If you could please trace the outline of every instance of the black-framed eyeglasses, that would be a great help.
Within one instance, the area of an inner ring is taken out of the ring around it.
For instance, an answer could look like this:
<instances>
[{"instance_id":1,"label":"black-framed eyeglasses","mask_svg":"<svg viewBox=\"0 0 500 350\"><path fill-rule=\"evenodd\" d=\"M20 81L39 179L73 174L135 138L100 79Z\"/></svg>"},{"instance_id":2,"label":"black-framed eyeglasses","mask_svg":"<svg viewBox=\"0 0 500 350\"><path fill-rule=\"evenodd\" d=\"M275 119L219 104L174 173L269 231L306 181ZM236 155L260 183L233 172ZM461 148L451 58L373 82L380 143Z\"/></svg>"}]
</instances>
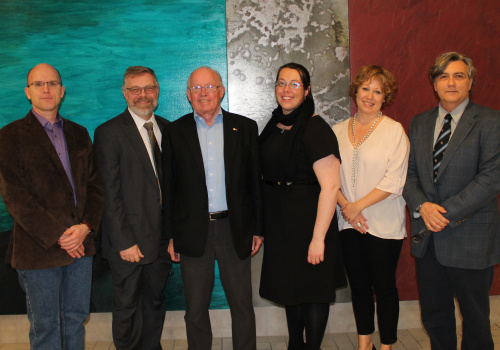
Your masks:
<instances>
[{"instance_id":1,"label":"black-framed eyeglasses","mask_svg":"<svg viewBox=\"0 0 500 350\"><path fill-rule=\"evenodd\" d=\"M156 92L158 88L158 86L148 86L144 87L135 87L127 88L125 89L129 90L132 95L138 95L144 90L145 93L148 94L152 94Z\"/></svg>"},{"instance_id":2,"label":"black-framed eyeglasses","mask_svg":"<svg viewBox=\"0 0 500 350\"><path fill-rule=\"evenodd\" d=\"M285 83L287 82L281 81L277 81L275 84L276 88L277 87L283 88L288 85L289 88L292 89L299 89L302 85L302 84L295 82Z\"/></svg>"},{"instance_id":3,"label":"black-framed eyeglasses","mask_svg":"<svg viewBox=\"0 0 500 350\"><path fill-rule=\"evenodd\" d=\"M412 241L415 243L421 243L425 237L431 234L432 232L425 227L419 231L419 233L412 237Z\"/></svg>"},{"instance_id":4,"label":"black-framed eyeglasses","mask_svg":"<svg viewBox=\"0 0 500 350\"><path fill-rule=\"evenodd\" d=\"M187 88L193 93L201 93L202 89L206 89L204 90L208 93L212 93L217 91L217 90L220 86L213 85L211 84L207 84L209 85L201 86L194 86Z\"/></svg>"},{"instance_id":5,"label":"black-framed eyeglasses","mask_svg":"<svg viewBox=\"0 0 500 350\"><path fill-rule=\"evenodd\" d=\"M27 85L28 89L31 86L36 87L34 88L40 89L47 85L48 88L54 88L58 86L62 86L62 83L59 81L45 81L47 82L39 81L35 81Z\"/></svg>"}]
</instances>

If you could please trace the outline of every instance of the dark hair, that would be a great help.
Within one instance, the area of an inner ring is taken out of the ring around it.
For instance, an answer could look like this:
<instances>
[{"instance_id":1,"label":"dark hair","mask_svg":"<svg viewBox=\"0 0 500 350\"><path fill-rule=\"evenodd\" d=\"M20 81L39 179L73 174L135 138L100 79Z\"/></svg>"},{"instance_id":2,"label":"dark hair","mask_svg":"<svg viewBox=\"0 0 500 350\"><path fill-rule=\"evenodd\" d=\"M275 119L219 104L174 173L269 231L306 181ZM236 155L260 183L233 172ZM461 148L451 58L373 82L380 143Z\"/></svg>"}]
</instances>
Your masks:
<instances>
[{"instance_id":1,"label":"dark hair","mask_svg":"<svg viewBox=\"0 0 500 350\"><path fill-rule=\"evenodd\" d=\"M365 65L357 72L350 85L350 94L353 99L356 95L360 86L367 82L368 82L375 78L379 80L382 85L384 96L384 101L381 106L383 107L389 104L393 101L394 97L398 90L398 86L395 77L386 69L382 66L374 65Z\"/></svg>"},{"instance_id":2,"label":"dark hair","mask_svg":"<svg viewBox=\"0 0 500 350\"><path fill-rule=\"evenodd\" d=\"M291 62L281 66L278 71L277 73L275 82L277 82L279 78L279 75L282 69L287 68L295 70L299 73L304 89L305 90L309 89L309 93L307 94L306 99L313 99L311 88L310 80L310 75L308 71L303 65L296 63Z\"/></svg>"},{"instance_id":3,"label":"dark hair","mask_svg":"<svg viewBox=\"0 0 500 350\"><path fill-rule=\"evenodd\" d=\"M128 68L127 68L124 74L123 83L122 89L123 88L124 89L126 85L126 80L127 78L136 76L148 73L152 75L154 79L156 85L159 86L159 84L156 76L154 71L151 69L147 67L141 66L132 66Z\"/></svg>"},{"instance_id":4,"label":"dark hair","mask_svg":"<svg viewBox=\"0 0 500 350\"><path fill-rule=\"evenodd\" d=\"M448 65L452 62L458 61L462 61L467 66L468 70L468 76L472 81L471 90L470 88L469 94L471 94L475 83L476 70L470 57L464 55L457 52L448 52L442 54L436 58L436 60L434 64L429 71L429 75L432 82L435 83L436 78L440 76L446 69Z\"/></svg>"}]
</instances>

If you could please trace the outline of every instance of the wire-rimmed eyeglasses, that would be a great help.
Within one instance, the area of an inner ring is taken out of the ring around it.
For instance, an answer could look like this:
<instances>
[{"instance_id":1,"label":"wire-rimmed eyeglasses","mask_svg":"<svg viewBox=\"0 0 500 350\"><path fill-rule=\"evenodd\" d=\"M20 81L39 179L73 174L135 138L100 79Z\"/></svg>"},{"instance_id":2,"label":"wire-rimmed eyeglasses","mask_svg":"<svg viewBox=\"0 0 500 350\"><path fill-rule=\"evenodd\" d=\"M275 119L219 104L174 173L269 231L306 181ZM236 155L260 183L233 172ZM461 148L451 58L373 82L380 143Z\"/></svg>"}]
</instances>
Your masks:
<instances>
[{"instance_id":1,"label":"wire-rimmed eyeglasses","mask_svg":"<svg viewBox=\"0 0 500 350\"><path fill-rule=\"evenodd\" d=\"M144 90L145 93L147 94L151 94L155 93L158 87L159 86L148 86L144 87L135 87L127 88L125 89L129 90L132 95L138 95Z\"/></svg>"}]
</instances>

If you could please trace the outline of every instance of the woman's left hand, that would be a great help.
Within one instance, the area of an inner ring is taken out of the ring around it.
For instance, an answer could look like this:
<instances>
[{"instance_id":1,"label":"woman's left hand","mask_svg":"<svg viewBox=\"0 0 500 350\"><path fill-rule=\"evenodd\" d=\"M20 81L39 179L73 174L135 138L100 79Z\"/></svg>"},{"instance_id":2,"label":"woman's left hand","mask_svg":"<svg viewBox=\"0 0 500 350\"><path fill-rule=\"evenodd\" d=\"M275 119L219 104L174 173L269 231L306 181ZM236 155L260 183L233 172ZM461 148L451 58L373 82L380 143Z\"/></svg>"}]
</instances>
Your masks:
<instances>
[{"instance_id":1,"label":"woman's left hand","mask_svg":"<svg viewBox=\"0 0 500 350\"><path fill-rule=\"evenodd\" d=\"M344 219L345 220L351 224L352 224L353 220L361 213L362 209L357 203L358 202L348 202L341 208L341 212Z\"/></svg>"},{"instance_id":2,"label":"woman's left hand","mask_svg":"<svg viewBox=\"0 0 500 350\"><path fill-rule=\"evenodd\" d=\"M318 264L324 261L324 249L325 247L324 240L319 239L315 239L313 238L310 244L308 252L308 259L307 257L308 262L314 265Z\"/></svg>"}]
</instances>

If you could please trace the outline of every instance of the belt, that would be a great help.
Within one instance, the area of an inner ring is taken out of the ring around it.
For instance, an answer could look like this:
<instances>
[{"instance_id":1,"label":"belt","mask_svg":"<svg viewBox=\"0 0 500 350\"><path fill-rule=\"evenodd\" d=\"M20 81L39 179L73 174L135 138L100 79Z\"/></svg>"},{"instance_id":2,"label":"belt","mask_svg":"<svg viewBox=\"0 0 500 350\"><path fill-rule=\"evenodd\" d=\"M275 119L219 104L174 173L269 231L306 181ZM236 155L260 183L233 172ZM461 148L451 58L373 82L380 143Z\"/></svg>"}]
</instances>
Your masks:
<instances>
[{"instance_id":1,"label":"belt","mask_svg":"<svg viewBox=\"0 0 500 350\"><path fill-rule=\"evenodd\" d=\"M317 182L294 182L278 181L280 182L270 181L264 180L264 183L274 186L288 186L307 185L316 185L320 183L316 181Z\"/></svg>"},{"instance_id":2,"label":"belt","mask_svg":"<svg viewBox=\"0 0 500 350\"><path fill-rule=\"evenodd\" d=\"M221 211L209 213L209 220L212 221L213 221L226 218L229 216L229 211L227 210L223 210L225 211Z\"/></svg>"}]
</instances>

